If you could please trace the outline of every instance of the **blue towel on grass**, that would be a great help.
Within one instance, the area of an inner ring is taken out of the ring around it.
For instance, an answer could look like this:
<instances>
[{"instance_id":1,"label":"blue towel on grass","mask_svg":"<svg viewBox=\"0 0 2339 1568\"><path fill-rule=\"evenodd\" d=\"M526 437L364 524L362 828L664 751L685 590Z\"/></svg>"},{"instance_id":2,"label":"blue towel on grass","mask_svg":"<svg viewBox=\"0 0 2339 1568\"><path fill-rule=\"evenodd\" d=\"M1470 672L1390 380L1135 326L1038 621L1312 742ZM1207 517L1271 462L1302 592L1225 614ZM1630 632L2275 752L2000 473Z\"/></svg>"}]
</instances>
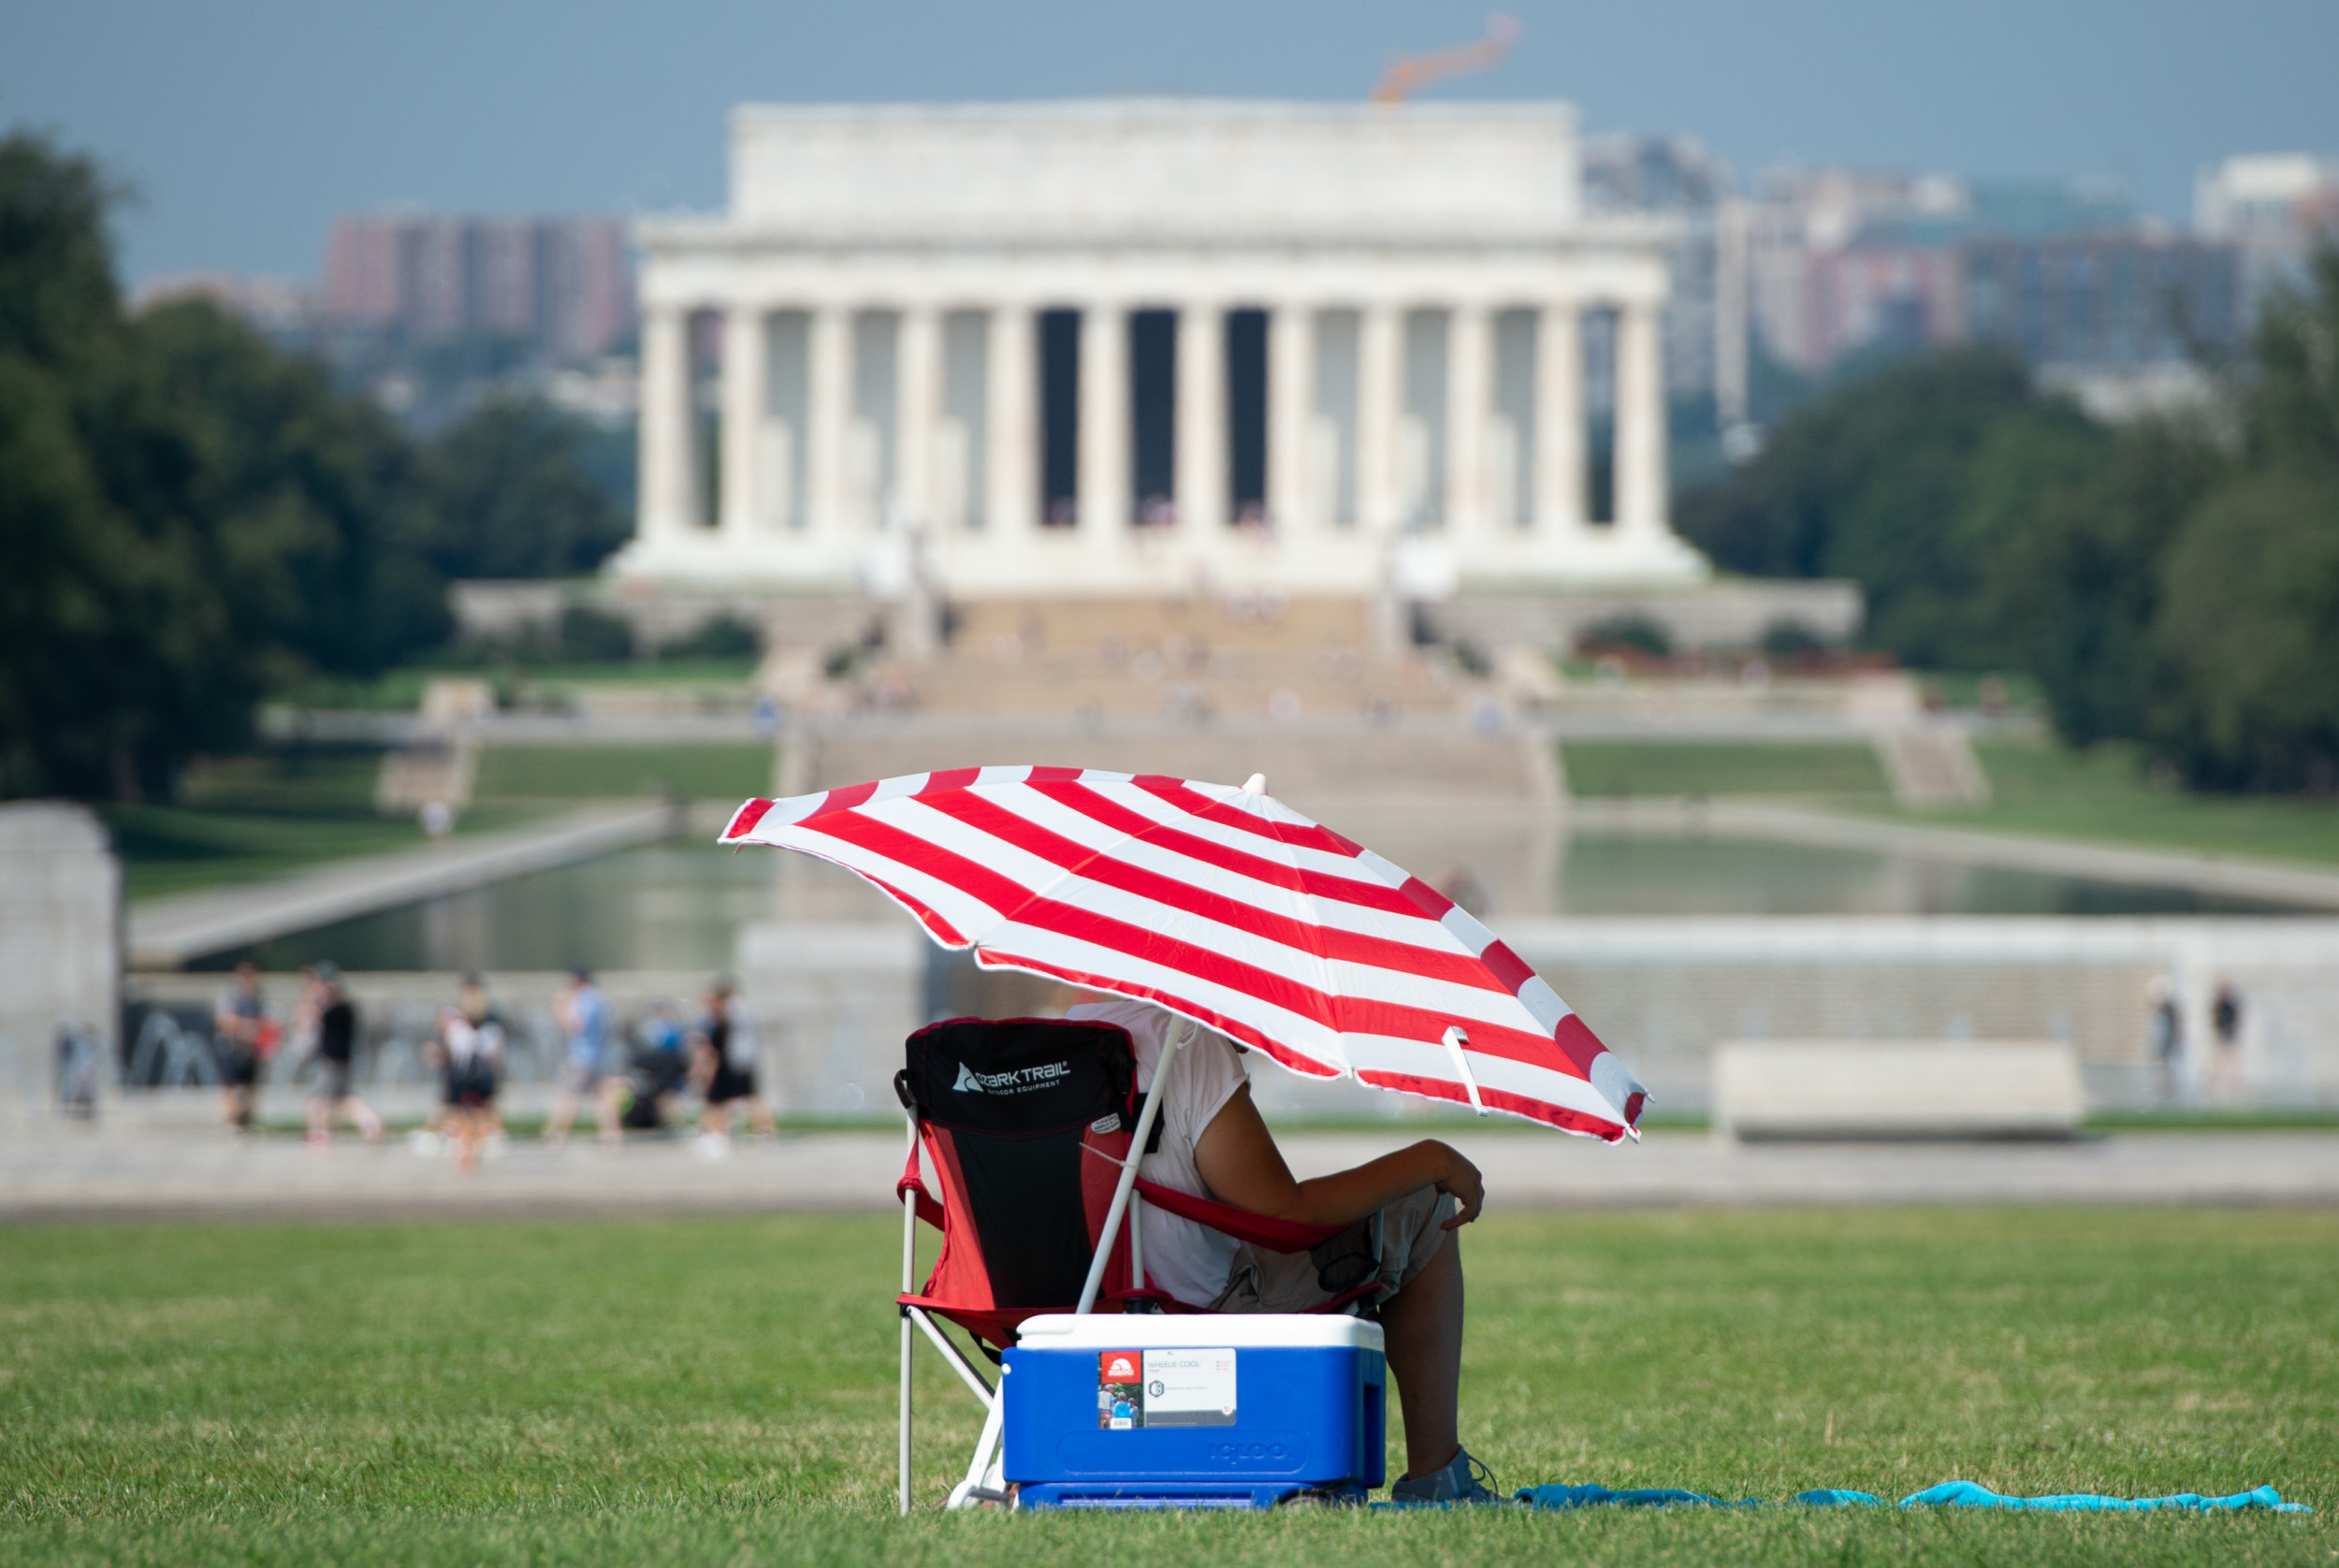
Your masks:
<instances>
[{"instance_id":1,"label":"blue towel on grass","mask_svg":"<svg viewBox=\"0 0 2339 1568\"><path fill-rule=\"evenodd\" d=\"M2273 1487L2260 1487L2245 1492L2214 1497L2189 1493L2145 1499L2125 1499L2091 1494L2066 1494L2030 1498L2006 1497L1972 1482L1954 1480L1901 1499L1901 1507L1944 1505L2055 1511L2143 1511L2167 1509L2200 1511L2259 1509L2274 1512L2312 1512L2306 1505L2284 1501ZM1608 1505L1631 1507L1677 1506L1753 1507L1765 1505L1763 1499L1748 1499L1735 1503L1712 1496L1674 1488L1611 1489L1596 1486L1547 1485L1519 1489L1515 1499L1541 1509L1566 1509ZM1881 1499L1863 1491L1824 1488L1797 1493L1794 1503L1815 1506L1881 1505Z\"/></svg>"},{"instance_id":2,"label":"blue towel on grass","mask_svg":"<svg viewBox=\"0 0 2339 1568\"><path fill-rule=\"evenodd\" d=\"M1952 1481L1902 1499L1902 1506L1944 1505L2055 1511L2148 1511L2169 1509L2201 1512L2255 1509L2287 1513L2313 1512L2307 1505L2284 1501L2274 1488L2262 1486L2247 1491L2219 1496L2186 1493L2142 1499L2125 1499L2094 1494L2064 1494L2027 1498L2006 1497L1970 1481Z\"/></svg>"}]
</instances>

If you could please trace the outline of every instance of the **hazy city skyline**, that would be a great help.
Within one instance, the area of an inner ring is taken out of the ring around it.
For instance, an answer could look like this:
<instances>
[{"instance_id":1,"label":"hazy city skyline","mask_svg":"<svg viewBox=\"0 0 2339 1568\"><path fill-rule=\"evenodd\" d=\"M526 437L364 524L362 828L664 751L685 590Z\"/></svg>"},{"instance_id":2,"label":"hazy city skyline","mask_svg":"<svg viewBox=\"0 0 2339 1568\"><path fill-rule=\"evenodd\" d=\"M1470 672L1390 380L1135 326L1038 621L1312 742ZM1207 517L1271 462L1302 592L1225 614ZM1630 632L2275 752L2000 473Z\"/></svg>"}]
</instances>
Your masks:
<instances>
[{"instance_id":1,"label":"hazy city skyline","mask_svg":"<svg viewBox=\"0 0 2339 1568\"><path fill-rule=\"evenodd\" d=\"M723 114L740 101L994 99L1123 94L1362 98L1389 55L1465 41L1484 29L1484 4L1240 7L1213 0L1167 12L1124 11L1031 0L975 11L926 3L790 10L713 0L650 10L601 4L463 8L439 0L343 12L266 0L192 10L144 0L71 6L37 0L0 16L0 125L42 127L101 157L138 196L120 223L126 279L211 268L315 277L335 214L405 203L442 210L558 211L716 207L723 197ZM1692 134L1744 174L1783 161L1893 165L1990 177L2099 176L2116 180L2145 211L2182 219L2198 168L2236 151L2339 149L2339 101L2328 90L2329 63L2339 56L2339 8L2303 0L2221 7L1992 0L1919 16L1833 0L1765 15L1704 0L1661 0L1625 13L1518 3L1527 36L1508 64L1432 95L1570 100L1589 130Z\"/></svg>"}]
</instances>

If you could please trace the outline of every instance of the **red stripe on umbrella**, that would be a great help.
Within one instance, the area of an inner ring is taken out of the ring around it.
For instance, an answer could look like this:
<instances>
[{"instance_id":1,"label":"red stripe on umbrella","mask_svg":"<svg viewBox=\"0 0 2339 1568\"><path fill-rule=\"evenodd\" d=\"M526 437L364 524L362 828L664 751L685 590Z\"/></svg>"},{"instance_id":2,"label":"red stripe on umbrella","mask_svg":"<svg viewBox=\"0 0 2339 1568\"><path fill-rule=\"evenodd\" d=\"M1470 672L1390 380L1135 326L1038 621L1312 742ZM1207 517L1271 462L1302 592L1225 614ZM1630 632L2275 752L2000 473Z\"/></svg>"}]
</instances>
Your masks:
<instances>
[{"instance_id":1,"label":"red stripe on umbrella","mask_svg":"<svg viewBox=\"0 0 2339 1568\"><path fill-rule=\"evenodd\" d=\"M973 949L980 965L1018 968L1158 1003L1310 1076L1347 1075L1395 1091L1478 1105L1612 1140L1634 1131L1646 1094L1595 1036L1515 953L1431 887L1263 794L1188 780L1050 767L952 770L741 807L722 842L794 848L856 871L905 906L944 946Z\"/></svg>"}]
</instances>

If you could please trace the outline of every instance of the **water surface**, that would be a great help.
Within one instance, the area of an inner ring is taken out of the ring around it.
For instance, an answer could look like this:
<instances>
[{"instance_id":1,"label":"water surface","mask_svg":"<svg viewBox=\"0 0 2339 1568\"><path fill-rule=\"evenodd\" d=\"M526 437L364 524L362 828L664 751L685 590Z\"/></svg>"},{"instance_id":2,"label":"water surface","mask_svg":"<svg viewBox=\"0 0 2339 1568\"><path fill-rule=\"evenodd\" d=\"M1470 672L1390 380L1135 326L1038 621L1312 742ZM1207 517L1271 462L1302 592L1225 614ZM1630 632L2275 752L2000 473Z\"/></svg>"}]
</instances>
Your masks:
<instances>
[{"instance_id":1,"label":"water surface","mask_svg":"<svg viewBox=\"0 0 2339 1568\"><path fill-rule=\"evenodd\" d=\"M201 961L196 968L224 968L247 951L272 971L327 958L352 970L552 969L581 963L596 968L714 970L732 965L734 937L741 924L777 918L780 852L673 845L632 849L327 925ZM1571 915L2164 915L2297 913L2284 907L2168 887L2131 886L2053 874L1954 864L1900 854L1814 848L1746 839L1587 832L1567 842L1548 913Z\"/></svg>"}]
</instances>

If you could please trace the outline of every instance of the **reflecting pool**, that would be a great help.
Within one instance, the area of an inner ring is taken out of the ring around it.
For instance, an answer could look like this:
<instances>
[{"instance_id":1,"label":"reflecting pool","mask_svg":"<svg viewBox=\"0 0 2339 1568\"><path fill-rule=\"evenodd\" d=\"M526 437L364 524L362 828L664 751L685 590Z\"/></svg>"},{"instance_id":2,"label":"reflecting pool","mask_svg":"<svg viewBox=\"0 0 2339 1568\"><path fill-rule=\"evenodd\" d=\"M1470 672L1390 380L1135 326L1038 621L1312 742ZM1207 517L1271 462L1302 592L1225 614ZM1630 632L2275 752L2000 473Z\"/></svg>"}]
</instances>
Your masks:
<instances>
[{"instance_id":1,"label":"reflecting pool","mask_svg":"<svg viewBox=\"0 0 2339 1568\"><path fill-rule=\"evenodd\" d=\"M247 952L273 970L327 959L355 970L551 969L580 963L605 969L720 969L730 965L738 926L781 916L778 852L671 845L632 849L320 927L204 960L196 967L224 968ZM2053 874L1956 864L1910 856L1729 838L1584 832L1564 844L1550 911L1566 915L1960 914L2111 916L2298 912L2283 907L2167 887L2131 886ZM868 901L874 919L887 907Z\"/></svg>"}]
</instances>

